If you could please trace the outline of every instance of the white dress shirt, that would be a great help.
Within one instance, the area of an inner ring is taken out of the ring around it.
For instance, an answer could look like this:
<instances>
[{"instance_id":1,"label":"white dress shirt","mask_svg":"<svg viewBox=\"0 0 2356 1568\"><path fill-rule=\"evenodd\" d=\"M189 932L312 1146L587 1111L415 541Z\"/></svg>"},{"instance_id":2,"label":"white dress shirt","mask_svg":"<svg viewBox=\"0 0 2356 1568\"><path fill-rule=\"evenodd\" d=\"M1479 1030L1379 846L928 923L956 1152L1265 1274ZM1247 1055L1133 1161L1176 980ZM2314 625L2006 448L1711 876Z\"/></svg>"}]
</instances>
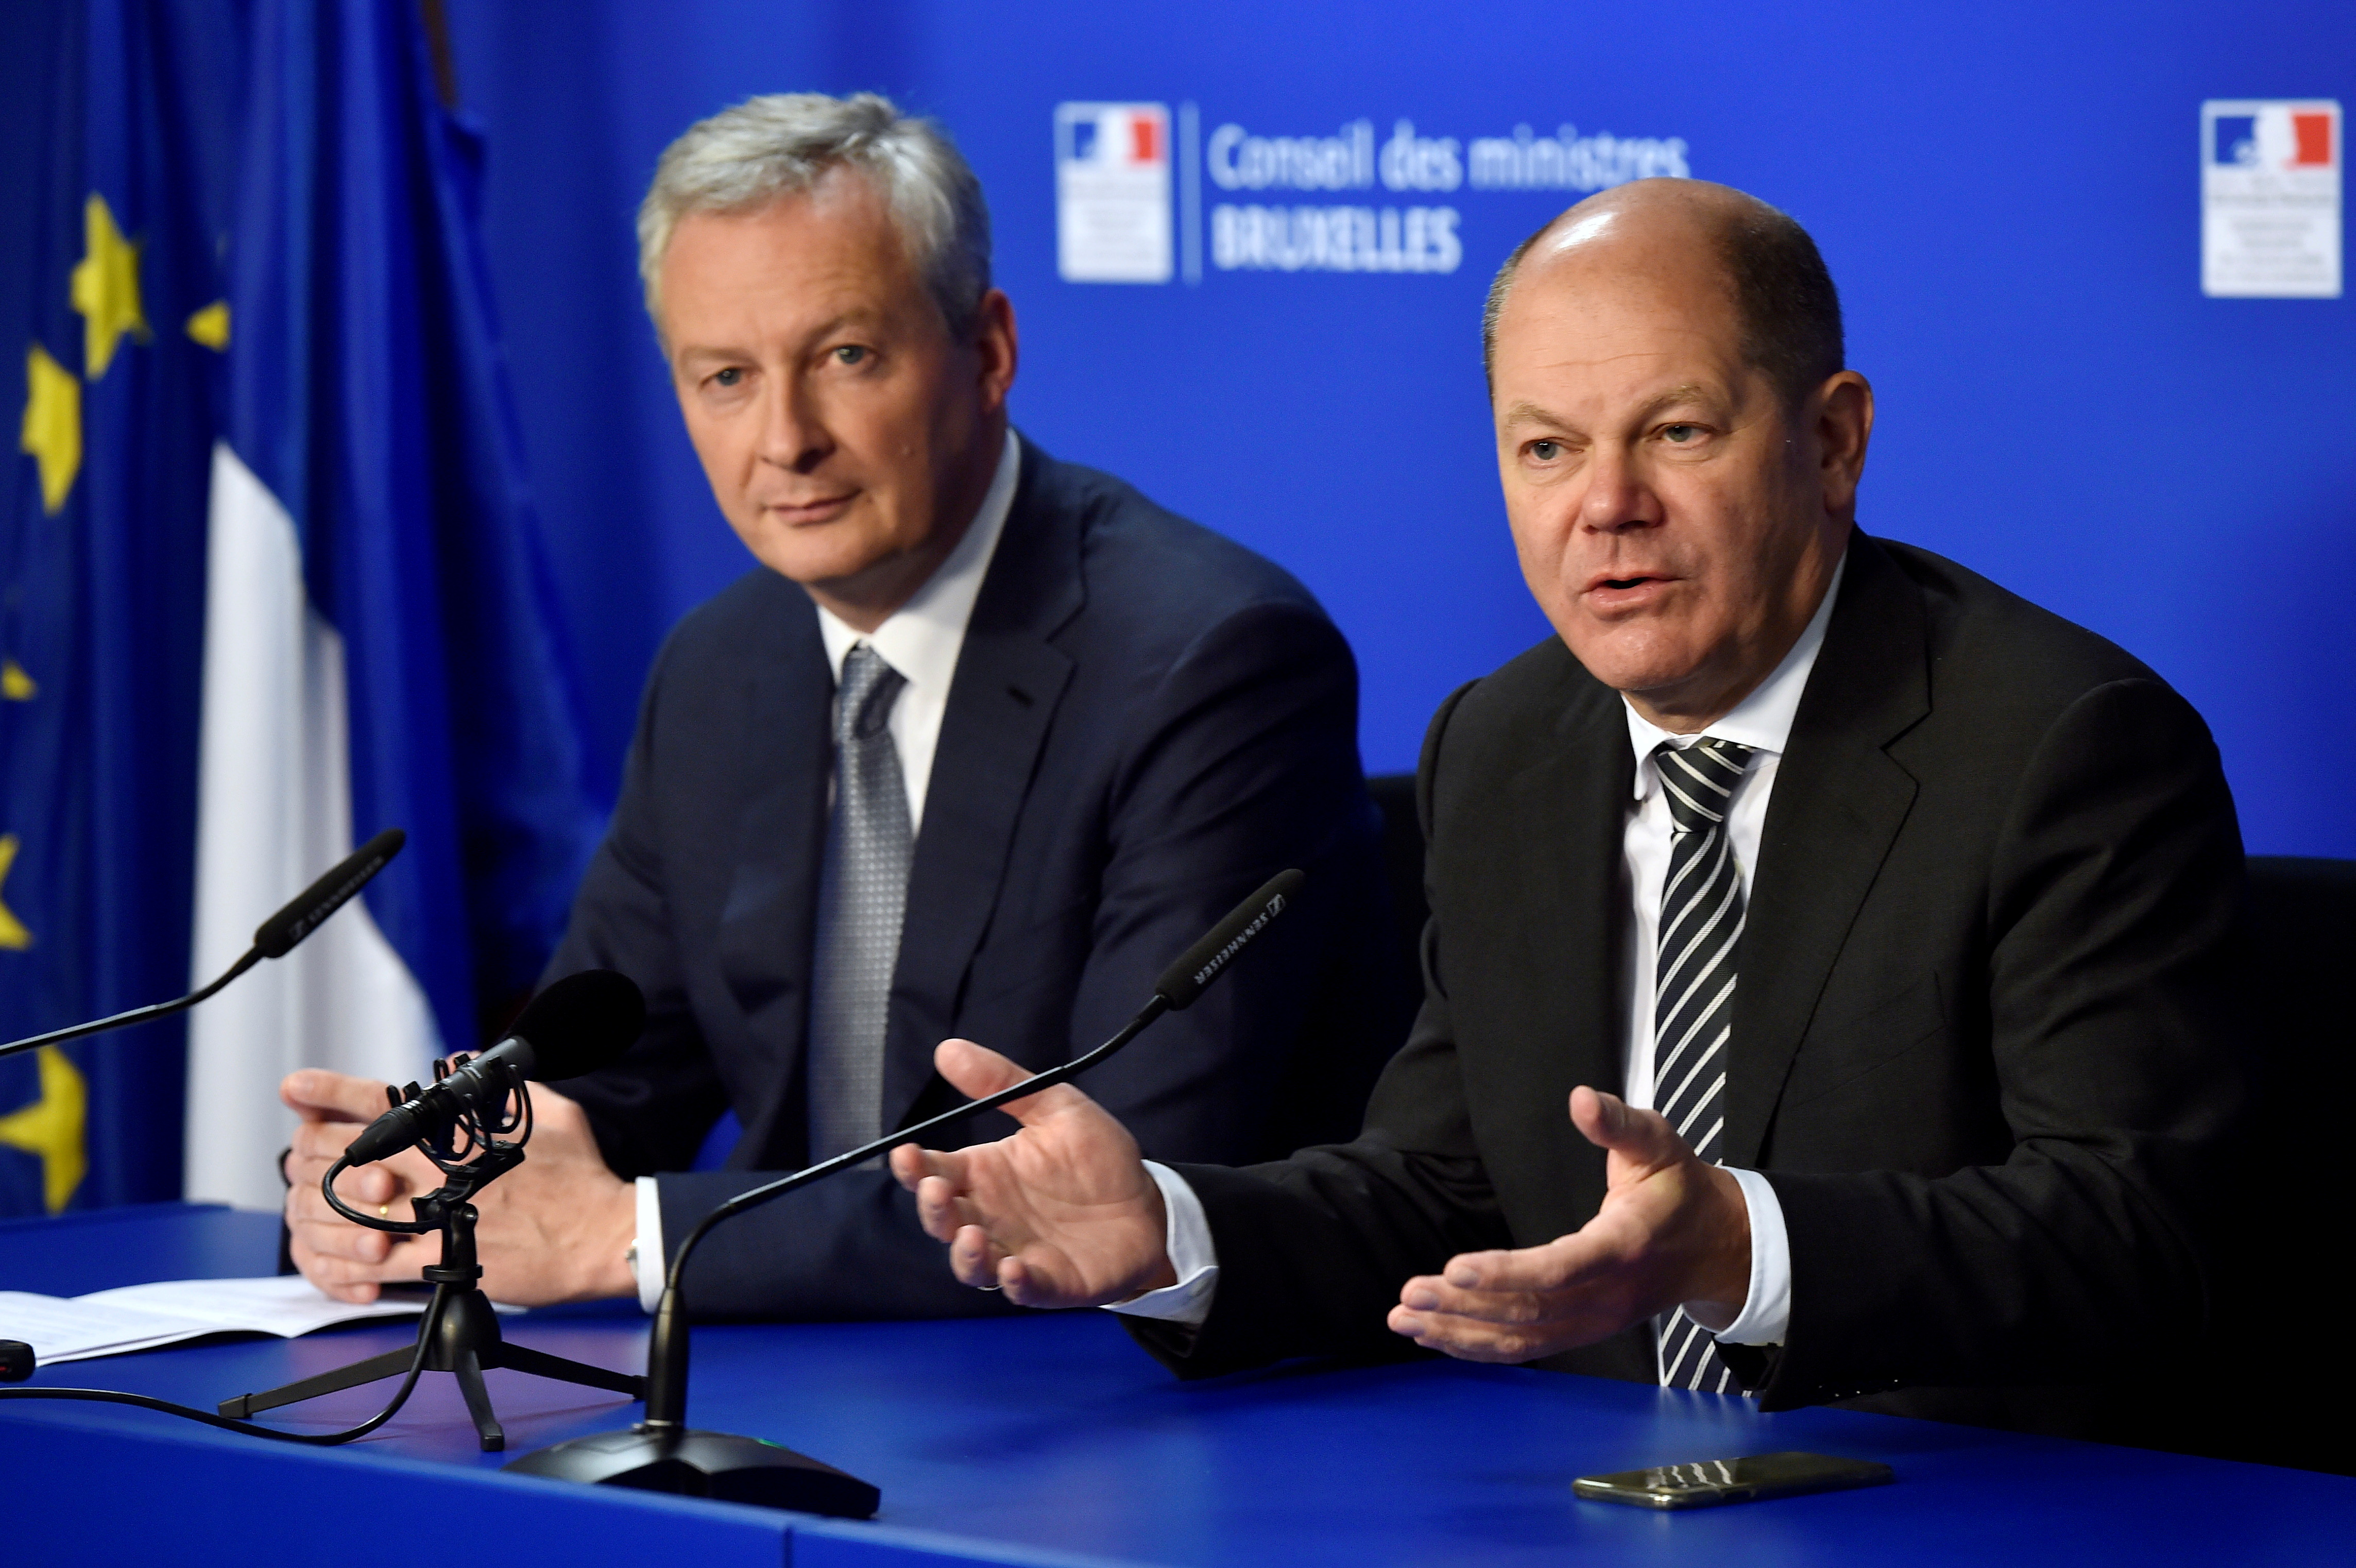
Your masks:
<instances>
[{"instance_id":1,"label":"white dress shirt","mask_svg":"<svg viewBox=\"0 0 2356 1568\"><path fill-rule=\"evenodd\" d=\"M1020 441L1010 428L989 489L964 536L921 588L871 633L862 634L821 605L817 611L824 646L837 686L850 650L864 640L905 682L887 720L906 793L911 838L919 832L948 699L968 626L1012 505L1019 478ZM651 1313L659 1302L666 1263L657 1177L637 1178L636 1273L641 1306Z\"/></svg>"},{"instance_id":2,"label":"white dress shirt","mask_svg":"<svg viewBox=\"0 0 2356 1568\"><path fill-rule=\"evenodd\" d=\"M1651 1110L1654 1093L1655 1011L1659 909L1674 829L1653 753L1663 741L1683 748L1702 737L1672 734L1647 722L1630 704L1624 710L1635 764L1633 800L1623 834L1624 886L1633 914L1623 959L1627 987L1622 1060L1623 1098L1633 1107ZM1735 790L1726 825L1747 899L1777 769L1845 572L1845 555L1813 618L1775 671L1734 709L1701 732L1751 747L1755 753ZM1173 1170L1148 1161L1168 1212L1166 1246L1179 1283L1112 1306L1113 1311L1198 1326L1207 1317L1215 1288L1218 1262L1199 1196ZM1790 1319L1790 1262L1787 1233L1773 1187L1757 1172L1732 1169L1749 1210L1751 1249L1749 1285L1741 1312L1713 1333L1722 1341L1745 1344L1781 1344Z\"/></svg>"}]
</instances>

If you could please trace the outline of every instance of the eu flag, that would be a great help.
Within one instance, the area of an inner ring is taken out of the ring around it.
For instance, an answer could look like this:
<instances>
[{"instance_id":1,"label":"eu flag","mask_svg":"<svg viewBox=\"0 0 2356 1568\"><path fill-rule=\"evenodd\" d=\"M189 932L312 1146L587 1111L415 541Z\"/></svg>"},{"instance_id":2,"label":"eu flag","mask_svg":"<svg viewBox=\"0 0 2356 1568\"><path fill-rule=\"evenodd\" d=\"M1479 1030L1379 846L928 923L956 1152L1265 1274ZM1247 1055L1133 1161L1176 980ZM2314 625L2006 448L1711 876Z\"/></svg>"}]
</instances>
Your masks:
<instances>
[{"instance_id":1,"label":"eu flag","mask_svg":"<svg viewBox=\"0 0 2356 1568\"><path fill-rule=\"evenodd\" d=\"M410 1079L438 1051L464 1048L530 984L601 825L584 786L571 663L560 642L476 233L480 145L437 94L414 0L58 0L38 255L21 292L26 396L19 461L0 549L0 1039L174 995L228 964L270 911L380 827L405 828L407 853L289 959L262 966L177 1025L0 1063L0 1213L186 1196L274 1207L288 1120L274 1098L278 1077L303 1064Z\"/></svg>"},{"instance_id":2,"label":"eu flag","mask_svg":"<svg viewBox=\"0 0 2356 1568\"><path fill-rule=\"evenodd\" d=\"M220 370L218 323L240 7L192 0L167 5L89 0L44 8L46 103L13 102L21 134L39 147L32 252L5 310L19 408L16 462L0 513L0 1039L177 995L187 972L207 474ZM172 1023L0 1062L0 1213L18 1214L171 1197L180 1189L183 1033Z\"/></svg>"}]
</instances>

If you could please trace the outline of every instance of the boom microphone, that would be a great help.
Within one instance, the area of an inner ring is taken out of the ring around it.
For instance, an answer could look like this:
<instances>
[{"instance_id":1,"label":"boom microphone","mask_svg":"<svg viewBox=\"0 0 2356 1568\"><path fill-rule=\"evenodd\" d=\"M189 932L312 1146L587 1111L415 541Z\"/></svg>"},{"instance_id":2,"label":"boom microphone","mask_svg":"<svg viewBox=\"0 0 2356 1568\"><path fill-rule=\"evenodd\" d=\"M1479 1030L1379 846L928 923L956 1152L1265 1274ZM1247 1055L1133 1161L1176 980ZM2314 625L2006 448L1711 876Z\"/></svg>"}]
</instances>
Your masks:
<instances>
[{"instance_id":1,"label":"boom microphone","mask_svg":"<svg viewBox=\"0 0 2356 1568\"><path fill-rule=\"evenodd\" d=\"M672 1491L844 1517L870 1518L881 1502L878 1488L821 1462L773 1444L714 1432L688 1430L685 1421L689 1339L682 1284L689 1258L715 1224L937 1130L948 1122L1066 1081L1120 1050L1165 1012L1184 1010L1286 908L1306 879L1303 872L1284 870L1244 901L1162 973L1142 1009L1113 1037L1077 1058L732 1198L708 1212L673 1253L649 1336L645 1420L633 1429L575 1439L526 1455L506 1468L547 1477Z\"/></svg>"},{"instance_id":2,"label":"boom microphone","mask_svg":"<svg viewBox=\"0 0 2356 1568\"><path fill-rule=\"evenodd\" d=\"M203 988L175 1001L150 1005L0 1046L0 1058L95 1034L158 1019L188 1009L210 997L263 959L282 958L352 897L402 850L406 833L395 827L377 834L262 924L256 930L253 944L230 969Z\"/></svg>"},{"instance_id":3,"label":"boom microphone","mask_svg":"<svg viewBox=\"0 0 2356 1568\"><path fill-rule=\"evenodd\" d=\"M349 1144L343 1159L353 1166L379 1161L454 1128L469 1110L489 1113L524 1081L558 1081L601 1069L619 1058L638 1036L646 1015L643 996L636 983L612 971L590 970L561 978L533 998L504 1039L381 1115Z\"/></svg>"}]
</instances>

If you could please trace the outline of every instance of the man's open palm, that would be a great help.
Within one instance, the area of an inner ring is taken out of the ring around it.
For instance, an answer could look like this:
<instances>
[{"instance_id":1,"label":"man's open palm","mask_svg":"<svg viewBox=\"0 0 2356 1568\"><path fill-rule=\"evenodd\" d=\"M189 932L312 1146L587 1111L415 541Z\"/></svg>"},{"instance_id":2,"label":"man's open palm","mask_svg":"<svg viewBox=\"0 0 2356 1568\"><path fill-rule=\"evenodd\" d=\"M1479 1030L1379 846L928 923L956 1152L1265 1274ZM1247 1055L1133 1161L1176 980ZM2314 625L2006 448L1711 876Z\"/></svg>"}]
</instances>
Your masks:
<instances>
[{"instance_id":1,"label":"man's open palm","mask_svg":"<svg viewBox=\"0 0 2356 1568\"><path fill-rule=\"evenodd\" d=\"M1143 1165L1136 1143L1121 1124L1077 1090L1059 1084L1003 1107L1023 1127L1009 1138L953 1152L928 1151L905 1144L890 1155L893 1173L916 1197L926 1233L949 1245L952 1268L962 1283L1000 1289L1019 1305L1045 1308L1098 1305L1174 1282L1165 1251L1165 1212L1158 1187ZM935 1064L950 1084L971 1098L996 1092L1030 1076L1020 1065L971 1042L951 1039L937 1047Z\"/></svg>"},{"instance_id":2,"label":"man's open palm","mask_svg":"<svg viewBox=\"0 0 2356 1568\"><path fill-rule=\"evenodd\" d=\"M1589 1141L1606 1149L1608 1191L1597 1215L1580 1230L1535 1247L1459 1254L1440 1273L1408 1280L1388 1326L1424 1347L1465 1359L1516 1364L1594 1342L1679 1304L1706 1324L1729 1325L1739 1316L1748 1291L1751 1243L1747 1206L1735 1177L1699 1160L1658 1112L1632 1110L1620 1098L1583 1087L1573 1091L1569 1108L1573 1124Z\"/></svg>"}]
</instances>

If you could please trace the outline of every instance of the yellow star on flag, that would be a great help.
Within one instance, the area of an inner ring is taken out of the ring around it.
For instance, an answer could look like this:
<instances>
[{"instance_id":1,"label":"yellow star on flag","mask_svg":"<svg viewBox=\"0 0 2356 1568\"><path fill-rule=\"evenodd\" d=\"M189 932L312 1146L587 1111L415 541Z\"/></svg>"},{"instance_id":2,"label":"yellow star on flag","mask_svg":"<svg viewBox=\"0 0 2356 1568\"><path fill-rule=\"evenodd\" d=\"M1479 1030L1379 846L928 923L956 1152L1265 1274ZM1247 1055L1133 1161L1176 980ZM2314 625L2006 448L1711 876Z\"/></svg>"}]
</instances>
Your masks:
<instances>
[{"instance_id":1,"label":"yellow star on flag","mask_svg":"<svg viewBox=\"0 0 2356 1568\"><path fill-rule=\"evenodd\" d=\"M32 934L4 903L0 903L0 950L23 950L35 945ZM4 886L21 845L17 834L0 835L0 888Z\"/></svg>"},{"instance_id":2,"label":"yellow star on flag","mask_svg":"<svg viewBox=\"0 0 2356 1568\"><path fill-rule=\"evenodd\" d=\"M80 381L36 342L27 354L28 398L21 427L20 448L38 459L45 511L53 515L64 507L82 457Z\"/></svg>"},{"instance_id":3,"label":"yellow star on flag","mask_svg":"<svg viewBox=\"0 0 2356 1568\"><path fill-rule=\"evenodd\" d=\"M37 1054L40 1099L0 1119L0 1143L37 1155L42 1161L45 1205L51 1213L62 1211L88 1171L85 1138L87 1095L85 1078L58 1047L43 1047Z\"/></svg>"},{"instance_id":4,"label":"yellow star on flag","mask_svg":"<svg viewBox=\"0 0 2356 1568\"><path fill-rule=\"evenodd\" d=\"M225 350L230 336L230 311L226 300L220 300L198 309L188 317L185 328L187 335L200 345L219 351Z\"/></svg>"},{"instance_id":5,"label":"yellow star on flag","mask_svg":"<svg viewBox=\"0 0 2356 1568\"><path fill-rule=\"evenodd\" d=\"M38 685L14 658L0 659L0 699L19 702L29 702L37 695Z\"/></svg>"},{"instance_id":6,"label":"yellow star on flag","mask_svg":"<svg viewBox=\"0 0 2356 1568\"><path fill-rule=\"evenodd\" d=\"M70 277L71 307L86 317L85 375L93 382L104 375L123 335L129 331L145 342L149 335L141 305L138 274L138 246L122 234L103 198L93 192L85 206L86 255L73 269Z\"/></svg>"}]
</instances>

